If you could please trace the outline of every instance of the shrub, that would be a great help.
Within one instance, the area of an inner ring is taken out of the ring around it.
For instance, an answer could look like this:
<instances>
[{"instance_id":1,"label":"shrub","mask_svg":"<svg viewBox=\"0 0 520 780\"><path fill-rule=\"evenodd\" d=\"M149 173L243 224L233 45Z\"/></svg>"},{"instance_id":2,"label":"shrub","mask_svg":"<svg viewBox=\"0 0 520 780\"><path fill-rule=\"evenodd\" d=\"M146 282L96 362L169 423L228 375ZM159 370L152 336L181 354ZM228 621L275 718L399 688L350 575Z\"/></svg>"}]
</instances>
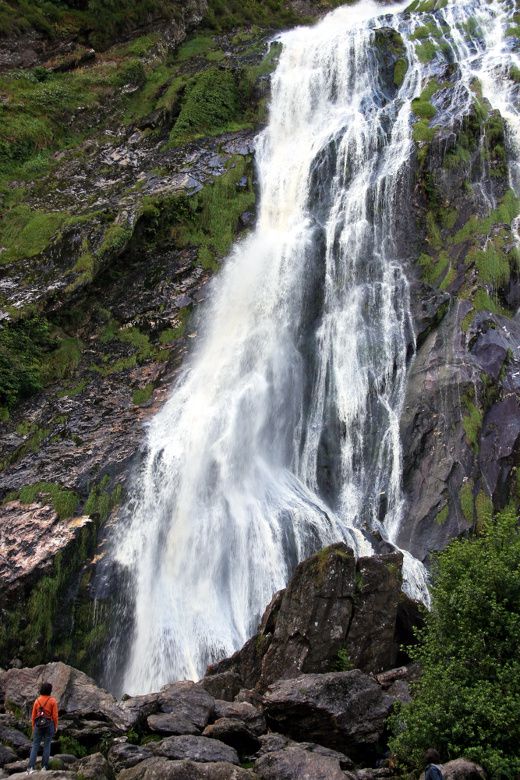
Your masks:
<instances>
[{"instance_id":1,"label":"shrub","mask_svg":"<svg viewBox=\"0 0 520 780\"><path fill-rule=\"evenodd\" d=\"M455 541L438 557L433 578L431 612L426 615L424 629L418 633L421 643L408 651L422 669L421 677L414 687L412 703L403 706L392 718L393 737L390 742L391 748L404 763L419 767L424 749L435 746L445 761L463 755L483 765L492 777L515 777L520 771L520 657L518 650L520 623L520 529L516 513L511 506L493 520L483 520L483 533L474 537Z\"/></svg>"}]
</instances>

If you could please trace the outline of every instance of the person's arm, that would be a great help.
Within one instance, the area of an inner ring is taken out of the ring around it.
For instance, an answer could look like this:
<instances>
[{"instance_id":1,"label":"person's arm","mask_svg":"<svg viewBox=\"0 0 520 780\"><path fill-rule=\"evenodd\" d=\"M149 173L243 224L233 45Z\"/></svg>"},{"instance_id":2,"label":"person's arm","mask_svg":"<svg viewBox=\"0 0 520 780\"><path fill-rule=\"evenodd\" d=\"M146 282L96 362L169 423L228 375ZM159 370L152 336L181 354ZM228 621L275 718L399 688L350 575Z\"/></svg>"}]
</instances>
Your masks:
<instances>
[{"instance_id":1,"label":"person's arm","mask_svg":"<svg viewBox=\"0 0 520 780\"><path fill-rule=\"evenodd\" d=\"M57 701L53 698L51 702L51 716L54 723L55 731L56 732L58 728L58 710Z\"/></svg>"},{"instance_id":2,"label":"person's arm","mask_svg":"<svg viewBox=\"0 0 520 780\"><path fill-rule=\"evenodd\" d=\"M32 726L33 730L35 726L35 721L37 714L37 704L38 700L37 698L34 702L32 710Z\"/></svg>"}]
</instances>

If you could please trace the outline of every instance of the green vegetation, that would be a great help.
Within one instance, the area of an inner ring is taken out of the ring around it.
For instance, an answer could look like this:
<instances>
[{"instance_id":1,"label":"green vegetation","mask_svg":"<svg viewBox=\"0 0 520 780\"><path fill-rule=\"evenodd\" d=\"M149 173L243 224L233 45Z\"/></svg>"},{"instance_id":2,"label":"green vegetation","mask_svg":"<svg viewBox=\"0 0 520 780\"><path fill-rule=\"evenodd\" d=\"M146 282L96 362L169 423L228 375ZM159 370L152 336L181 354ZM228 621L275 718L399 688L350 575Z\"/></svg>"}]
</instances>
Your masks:
<instances>
[{"instance_id":1,"label":"green vegetation","mask_svg":"<svg viewBox=\"0 0 520 780\"><path fill-rule=\"evenodd\" d=\"M235 129L241 114L238 87L234 77L231 71L225 70L210 69L204 71L191 82L187 88L179 116L170 135L170 142L174 145L205 135L220 134L230 129Z\"/></svg>"},{"instance_id":2,"label":"green vegetation","mask_svg":"<svg viewBox=\"0 0 520 780\"><path fill-rule=\"evenodd\" d=\"M428 13L432 13L434 11L439 10L447 6L448 0L414 0L405 10L409 12L412 11Z\"/></svg>"},{"instance_id":3,"label":"green vegetation","mask_svg":"<svg viewBox=\"0 0 520 780\"><path fill-rule=\"evenodd\" d=\"M24 321L9 323L0 329L0 404L5 407L11 408L21 399L28 397L41 389L44 383L43 374L44 355L48 353L55 343L47 321L37 317L33 317Z\"/></svg>"},{"instance_id":4,"label":"green vegetation","mask_svg":"<svg viewBox=\"0 0 520 780\"><path fill-rule=\"evenodd\" d=\"M75 492L54 483L42 482L31 485L25 486L19 490L18 495L19 500L23 503L32 503L36 501L44 501L49 500L58 516L61 520L71 518L76 514L79 504L79 497Z\"/></svg>"},{"instance_id":5,"label":"green vegetation","mask_svg":"<svg viewBox=\"0 0 520 780\"><path fill-rule=\"evenodd\" d=\"M122 500L122 487L119 483L111 490L109 489L110 483L110 477L105 475L100 482L93 486L88 497L83 510L84 514L97 518L102 524L106 521L114 508L120 504Z\"/></svg>"},{"instance_id":6,"label":"green vegetation","mask_svg":"<svg viewBox=\"0 0 520 780\"><path fill-rule=\"evenodd\" d=\"M421 677L414 685L414 697L411 703L401 707L392 718L393 737L389 745L404 764L419 770L424 750L432 746L439 749L443 762L463 755L483 765L492 778L515 777L520 771L520 659L518 653L518 633L520 622L520 530L515 510L511 506L492 521L483 521L482 534L454 542L439 556L433 578L431 612L425 614L425 629L418 632L420 643L408 651L422 669Z\"/></svg>"},{"instance_id":7,"label":"green vegetation","mask_svg":"<svg viewBox=\"0 0 520 780\"><path fill-rule=\"evenodd\" d=\"M68 735L61 735L58 737L59 745L59 749L60 753L72 755L81 758L87 755L88 751L77 739Z\"/></svg>"},{"instance_id":8,"label":"green vegetation","mask_svg":"<svg viewBox=\"0 0 520 780\"><path fill-rule=\"evenodd\" d=\"M464 518L468 523L472 523L473 519L473 509L474 503L473 496L474 486L472 480L468 480L462 484L459 494L460 505Z\"/></svg>"},{"instance_id":9,"label":"green vegetation","mask_svg":"<svg viewBox=\"0 0 520 780\"><path fill-rule=\"evenodd\" d=\"M337 660L335 664L335 670L342 672L349 671L354 668L353 664L346 648L341 648L337 654Z\"/></svg>"},{"instance_id":10,"label":"green vegetation","mask_svg":"<svg viewBox=\"0 0 520 780\"><path fill-rule=\"evenodd\" d=\"M283 0L208 0L208 11L204 21L207 27L218 32L224 32L243 25L257 25L271 29L291 24L301 20ZM324 10L341 4L340 0L332 1L322 0L321 4Z\"/></svg>"},{"instance_id":11,"label":"green vegetation","mask_svg":"<svg viewBox=\"0 0 520 780\"><path fill-rule=\"evenodd\" d=\"M447 521L449 513L449 509L448 505L446 505L438 512L435 518L435 522L439 525L442 526Z\"/></svg>"},{"instance_id":12,"label":"green vegetation","mask_svg":"<svg viewBox=\"0 0 520 780\"><path fill-rule=\"evenodd\" d=\"M395 86L401 87L404 81L406 74L408 70L408 62L405 58L401 58L395 62L394 70L393 79Z\"/></svg>"},{"instance_id":13,"label":"green vegetation","mask_svg":"<svg viewBox=\"0 0 520 780\"><path fill-rule=\"evenodd\" d=\"M0 254L1 264L6 264L23 258L32 257L42 252L65 221L67 217L66 212L49 212L33 211L27 206L18 205L8 211L0 224L0 245L6 246L6 251Z\"/></svg>"},{"instance_id":14,"label":"green vegetation","mask_svg":"<svg viewBox=\"0 0 520 780\"><path fill-rule=\"evenodd\" d=\"M154 386L153 384L148 384L142 388L139 388L134 391L132 395L132 402L136 405L142 405L147 403L151 398L153 394Z\"/></svg>"},{"instance_id":15,"label":"green vegetation","mask_svg":"<svg viewBox=\"0 0 520 780\"><path fill-rule=\"evenodd\" d=\"M426 40L426 41L420 44L416 45L416 53L418 58L421 63L425 64L433 60L437 52L438 47L435 43L430 40Z\"/></svg>"},{"instance_id":16,"label":"green vegetation","mask_svg":"<svg viewBox=\"0 0 520 780\"><path fill-rule=\"evenodd\" d=\"M417 28L413 34L410 37L411 40L424 40L430 37L438 38L442 36L442 32L434 21L425 24Z\"/></svg>"},{"instance_id":17,"label":"green vegetation","mask_svg":"<svg viewBox=\"0 0 520 780\"><path fill-rule=\"evenodd\" d=\"M462 421L464 430L468 441L474 451L478 451L479 436L482 425L483 415L482 410L466 397L464 400L464 405L466 408L466 413L464 416Z\"/></svg>"}]
</instances>

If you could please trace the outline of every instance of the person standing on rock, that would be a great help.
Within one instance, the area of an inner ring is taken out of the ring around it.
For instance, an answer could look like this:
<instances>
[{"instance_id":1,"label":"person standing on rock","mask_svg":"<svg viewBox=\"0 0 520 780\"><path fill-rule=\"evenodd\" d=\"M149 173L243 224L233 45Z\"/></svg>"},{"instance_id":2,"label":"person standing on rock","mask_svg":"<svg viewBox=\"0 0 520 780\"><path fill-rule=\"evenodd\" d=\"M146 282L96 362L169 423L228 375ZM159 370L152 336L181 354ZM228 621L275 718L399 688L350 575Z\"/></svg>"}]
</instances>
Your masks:
<instances>
[{"instance_id":1,"label":"person standing on rock","mask_svg":"<svg viewBox=\"0 0 520 780\"><path fill-rule=\"evenodd\" d=\"M40 689L40 694L36 699L33 705L32 714L33 740L27 772L29 775L34 771L38 752L40 745L43 739L42 770L47 771L50 755L51 743L58 727L58 708L56 699L51 696L52 690L52 684L48 683L43 683Z\"/></svg>"}]
</instances>

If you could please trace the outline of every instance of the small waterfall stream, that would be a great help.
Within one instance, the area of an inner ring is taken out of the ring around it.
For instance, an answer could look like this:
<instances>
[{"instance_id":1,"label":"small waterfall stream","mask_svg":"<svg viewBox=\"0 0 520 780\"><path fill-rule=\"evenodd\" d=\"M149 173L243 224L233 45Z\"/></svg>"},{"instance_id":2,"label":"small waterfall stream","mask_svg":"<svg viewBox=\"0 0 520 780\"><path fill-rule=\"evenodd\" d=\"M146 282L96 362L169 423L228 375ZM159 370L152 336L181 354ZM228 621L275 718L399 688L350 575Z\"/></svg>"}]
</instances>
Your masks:
<instances>
[{"instance_id":1,"label":"small waterfall stream","mask_svg":"<svg viewBox=\"0 0 520 780\"><path fill-rule=\"evenodd\" d=\"M165 406L148 426L146 457L134 485L113 555L133 573L134 632L122 688L129 693L145 693L175 678L199 678L211 662L235 651L248 639L272 594L284 585L297 562L328 543L344 539L360 554L371 554L370 530L394 542L402 520L400 418L414 338L405 263L409 259L406 238L410 230L410 158L413 150L411 100L420 94L428 67L420 63L410 35L425 19L450 31L449 45L464 74L452 116L467 110L470 79L480 73L485 94L510 122L511 143L518 143L518 117L506 88L494 89L496 67L504 65L504 29L513 3L455 2L436 14L403 14L406 3L385 6L364 0L357 5L337 9L312 28L298 28L281 35L282 53L273 78L269 124L256 141L256 161L261 191L257 229L234 249L214 283L197 345ZM377 36L390 27L402 34L410 67L399 89L386 81L378 54ZM405 588L418 598L428 599L424 567L405 551ZM461 34L461 25L474 16L482 27L473 37Z\"/></svg>"}]
</instances>

